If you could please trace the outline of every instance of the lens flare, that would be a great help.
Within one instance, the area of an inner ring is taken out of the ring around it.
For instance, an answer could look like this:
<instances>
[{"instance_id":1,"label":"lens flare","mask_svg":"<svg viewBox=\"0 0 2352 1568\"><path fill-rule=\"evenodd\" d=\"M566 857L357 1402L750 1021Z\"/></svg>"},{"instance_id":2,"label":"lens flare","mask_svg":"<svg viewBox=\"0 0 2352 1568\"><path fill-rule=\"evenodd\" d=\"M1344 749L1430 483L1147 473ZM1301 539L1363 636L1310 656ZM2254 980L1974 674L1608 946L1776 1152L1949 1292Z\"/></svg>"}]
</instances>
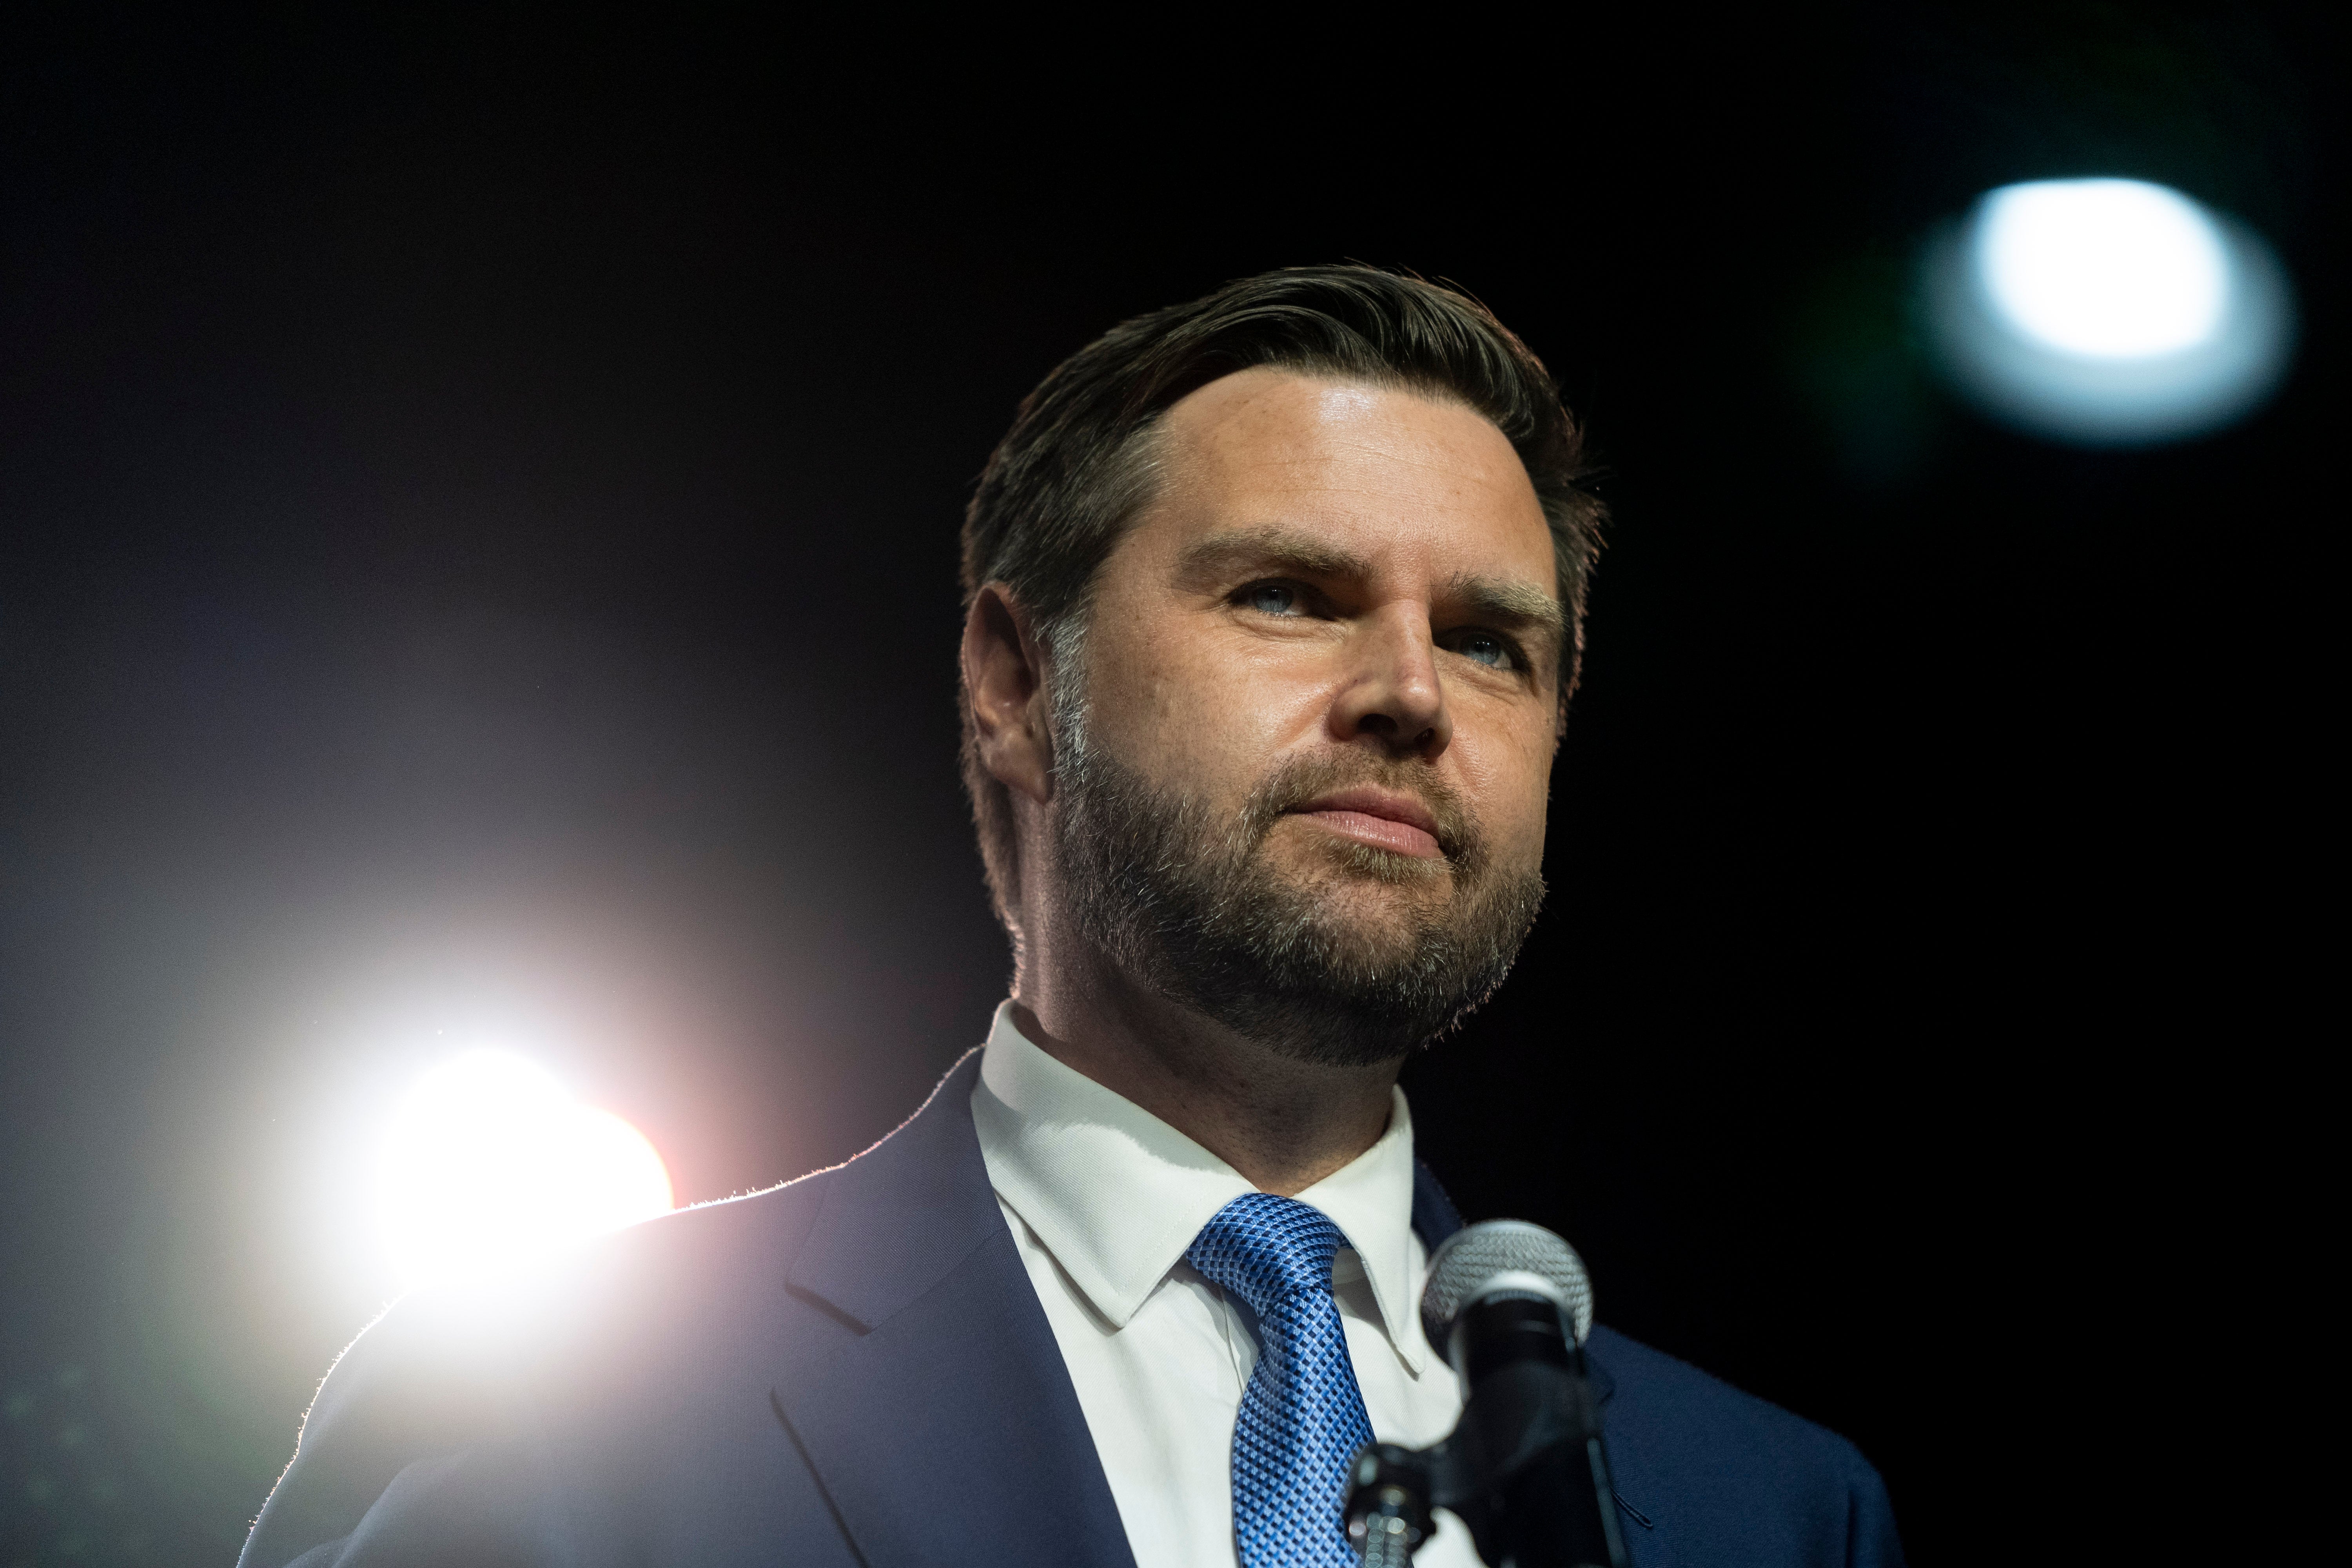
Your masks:
<instances>
[{"instance_id":1,"label":"lens flare","mask_svg":"<svg viewBox=\"0 0 2352 1568\"><path fill-rule=\"evenodd\" d=\"M2189 349L2210 340L2225 318L2232 279L2224 242L2215 224L2194 202L2166 187L2122 178L2039 182L1998 189L1984 199L1977 225L1974 257L1992 304L2021 332L2062 352L2110 360L2143 359Z\"/></svg>"},{"instance_id":2,"label":"lens flare","mask_svg":"<svg viewBox=\"0 0 2352 1568\"><path fill-rule=\"evenodd\" d=\"M377 1170L378 1211L392 1262L407 1286L487 1273L551 1248L667 1212L675 1205L670 1180L659 1155L641 1132L615 1114L577 1104L549 1072L522 1058L498 1051L473 1051L428 1071L399 1104L383 1138Z\"/></svg>"},{"instance_id":3,"label":"lens flare","mask_svg":"<svg viewBox=\"0 0 2352 1568\"><path fill-rule=\"evenodd\" d=\"M1956 389L1992 417L2045 437L2091 446L2148 445L2216 430L2252 411L2277 388L2291 357L2294 333L2292 292L2283 269L2260 237L2174 190L2135 180L2099 178L2032 182L1993 190L1979 200L1967 223L1928 247L1923 274L1926 326L1942 368Z\"/></svg>"}]
</instances>

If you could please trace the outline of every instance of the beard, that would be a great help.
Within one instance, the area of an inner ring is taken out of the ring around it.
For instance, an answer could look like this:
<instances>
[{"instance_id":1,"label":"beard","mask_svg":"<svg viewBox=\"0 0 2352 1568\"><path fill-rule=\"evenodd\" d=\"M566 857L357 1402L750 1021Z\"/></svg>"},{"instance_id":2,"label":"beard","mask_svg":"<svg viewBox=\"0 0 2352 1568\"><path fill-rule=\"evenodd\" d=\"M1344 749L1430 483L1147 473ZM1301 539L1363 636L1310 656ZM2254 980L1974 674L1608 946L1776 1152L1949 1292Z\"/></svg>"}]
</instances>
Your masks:
<instances>
[{"instance_id":1,"label":"beard","mask_svg":"<svg viewBox=\"0 0 2352 1568\"><path fill-rule=\"evenodd\" d=\"M1236 815L1178 789L1161 787L1087 742L1082 720L1063 725L1055 846L1077 930L1149 989L1289 1058L1317 1065L1361 1068L1394 1060L1449 1032L1503 983L1540 907L1546 888L1538 867L1498 867L1475 820L1424 765L1348 752L1292 759L1260 781ZM1339 787L1374 784L1416 795L1433 812L1442 859L1406 856L1330 835L1308 849L1306 872L1286 871L1267 854L1267 838L1285 815Z\"/></svg>"}]
</instances>

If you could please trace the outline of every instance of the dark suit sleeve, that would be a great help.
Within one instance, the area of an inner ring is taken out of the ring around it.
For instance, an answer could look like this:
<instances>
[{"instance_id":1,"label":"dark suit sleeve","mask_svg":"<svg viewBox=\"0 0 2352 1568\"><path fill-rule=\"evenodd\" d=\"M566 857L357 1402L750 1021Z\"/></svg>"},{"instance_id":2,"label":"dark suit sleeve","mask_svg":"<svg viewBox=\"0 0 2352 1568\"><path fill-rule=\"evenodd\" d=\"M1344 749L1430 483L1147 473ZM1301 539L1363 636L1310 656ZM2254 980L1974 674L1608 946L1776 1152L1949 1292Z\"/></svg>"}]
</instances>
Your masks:
<instances>
[{"instance_id":1,"label":"dark suit sleeve","mask_svg":"<svg viewBox=\"0 0 2352 1568\"><path fill-rule=\"evenodd\" d=\"M1905 1561L1887 1491L1878 1473L1855 1451L1852 1451L1852 1468L1848 1479L1849 1520L1846 1538L1848 1568L1905 1568Z\"/></svg>"},{"instance_id":2,"label":"dark suit sleeve","mask_svg":"<svg viewBox=\"0 0 2352 1568\"><path fill-rule=\"evenodd\" d=\"M459 1300L405 1301L367 1330L334 1365L305 1419L294 1458L274 1489L239 1558L239 1568L381 1568L395 1564L532 1568L571 1562L565 1513L551 1478L529 1393L530 1367L501 1313Z\"/></svg>"}]
</instances>

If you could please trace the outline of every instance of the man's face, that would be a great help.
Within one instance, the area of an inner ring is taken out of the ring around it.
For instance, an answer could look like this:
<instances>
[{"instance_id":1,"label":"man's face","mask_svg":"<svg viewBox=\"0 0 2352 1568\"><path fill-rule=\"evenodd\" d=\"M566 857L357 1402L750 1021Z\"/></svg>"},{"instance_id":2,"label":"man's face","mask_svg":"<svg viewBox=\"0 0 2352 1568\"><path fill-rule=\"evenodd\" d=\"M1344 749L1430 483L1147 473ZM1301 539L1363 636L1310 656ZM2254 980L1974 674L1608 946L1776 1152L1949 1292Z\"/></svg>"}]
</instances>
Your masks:
<instances>
[{"instance_id":1,"label":"man's face","mask_svg":"<svg viewBox=\"0 0 2352 1568\"><path fill-rule=\"evenodd\" d=\"M1161 426L1160 489L1097 575L1085 640L1082 705L1066 701L1058 773L1061 856L1083 919L1158 988L1308 1058L1372 1061L1399 1054L1443 1027L1499 983L1538 903L1548 779L1559 731L1562 630L1550 535L1525 469L1503 435L1474 411L1410 393L1256 369L1214 381L1172 407Z\"/></svg>"}]
</instances>

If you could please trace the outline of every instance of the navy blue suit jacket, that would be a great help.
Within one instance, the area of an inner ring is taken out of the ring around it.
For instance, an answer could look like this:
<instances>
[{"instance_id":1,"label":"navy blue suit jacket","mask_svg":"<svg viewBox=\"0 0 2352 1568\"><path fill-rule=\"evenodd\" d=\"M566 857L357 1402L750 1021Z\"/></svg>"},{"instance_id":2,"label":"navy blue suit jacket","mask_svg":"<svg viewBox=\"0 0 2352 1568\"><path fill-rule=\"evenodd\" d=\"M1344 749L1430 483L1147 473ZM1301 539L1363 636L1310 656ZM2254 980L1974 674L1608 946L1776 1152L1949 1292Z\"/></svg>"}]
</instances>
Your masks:
<instances>
[{"instance_id":1,"label":"navy blue suit jacket","mask_svg":"<svg viewBox=\"0 0 2352 1568\"><path fill-rule=\"evenodd\" d=\"M297 1454L253 1529L240 1568L496 1564L889 1567L919 1563L1133 1565L1126 1537L1070 1379L988 1181L969 1110L977 1051L952 1070L921 1110L884 1142L846 1164L747 1198L690 1209L626 1231L520 1288L430 1290L402 1300L339 1359L305 1420ZM1846 1441L1601 1327L1588 1348L1635 1568L1807 1565L1898 1568L1900 1552L1880 1479ZM1413 1222L1433 1247L1461 1222L1423 1172Z\"/></svg>"}]
</instances>

